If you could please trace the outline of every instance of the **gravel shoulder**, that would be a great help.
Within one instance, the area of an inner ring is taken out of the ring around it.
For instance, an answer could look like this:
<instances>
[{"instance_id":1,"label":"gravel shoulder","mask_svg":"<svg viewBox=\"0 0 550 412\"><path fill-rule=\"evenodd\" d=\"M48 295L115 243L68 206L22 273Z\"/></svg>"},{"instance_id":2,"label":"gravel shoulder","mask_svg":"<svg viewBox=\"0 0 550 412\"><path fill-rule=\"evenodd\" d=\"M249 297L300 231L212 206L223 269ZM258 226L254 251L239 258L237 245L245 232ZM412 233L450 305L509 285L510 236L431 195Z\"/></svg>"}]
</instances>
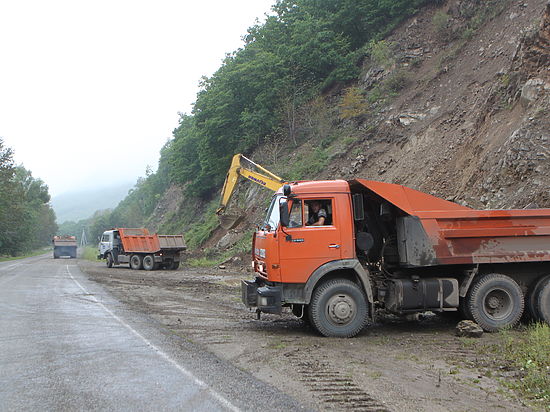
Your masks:
<instances>
[{"instance_id":1,"label":"gravel shoulder","mask_svg":"<svg viewBox=\"0 0 550 412\"><path fill-rule=\"evenodd\" d=\"M288 312L280 316L262 314L261 320L256 320L256 314L248 311L240 301L240 282L253 276L244 270L183 268L177 271L133 271L125 267L106 268L103 263L79 260L80 269L92 280L99 283L117 299L133 310L151 317L172 332L246 371L299 400L305 405L318 410L419 411L531 410L498 382L514 371L507 371L490 348L499 347L500 334L486 334L478 340L455 337L454 332L456 322L427 314L415 320L386 317L369 326L357 337L350 339L325 338L317 335L312 328Z\"/></svg>"}]
</instances>

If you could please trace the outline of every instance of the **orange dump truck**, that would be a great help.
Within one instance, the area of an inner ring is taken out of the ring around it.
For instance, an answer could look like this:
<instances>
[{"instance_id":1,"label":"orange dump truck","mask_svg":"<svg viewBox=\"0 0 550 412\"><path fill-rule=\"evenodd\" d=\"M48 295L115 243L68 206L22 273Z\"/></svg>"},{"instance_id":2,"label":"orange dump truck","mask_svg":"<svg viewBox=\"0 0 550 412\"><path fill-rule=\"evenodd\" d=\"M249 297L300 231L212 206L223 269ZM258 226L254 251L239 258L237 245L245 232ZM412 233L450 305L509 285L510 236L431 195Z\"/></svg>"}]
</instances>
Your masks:
<instances>
[{"instance_id":1,"label":"orange dump truck","mask_svg":"<svg viewBox=\"0 0 550 412\"><path fill-rule=\"evenodd\" d=\"M550 322L550 209L516 210L474 210L400 185L357 179L349 181L320 181L298 182L283 186L274 196L263 226L256 231L253 240L253 263L257 278L242 283L242 302L259 312L281 313L283 307L290 307L295 315L311 323L314 328L325 336L351 337L360 332L379 309L400 315L426 311L441 312L458 311L465 318L475 320L485 331L493 331L516 324L526 309L530 318Z\"/></svg>"},{"instance_id":2,"label":"orange dump truck","mask_svg":"<svg viewBox=\"0 0 550 412\"><path fill-rule=\"evenodd\" d=\"M118 228L103 232L100 242L98 258L105 259L108 267L124 263L128 263L132 269L137 270L141 269L152 270L163 268L174 270L178 268L180 263L180 253L187 248L184 242L183 235L166 235L150 234L146 228Z\"/></svg>"},{"instance_id":3,"label":"orange dump truck","mask_svg":"<svg viewBox=\"0 0 550 412\"><path fill-rule=\"evenodd\" d=\"M76 258L77 256L77 242L75 236L67 235L60 236L54 236L52 240L53 246L53 255L54 259L56 259L63 256L63 257Z\"/></svg>"}]
</instances>

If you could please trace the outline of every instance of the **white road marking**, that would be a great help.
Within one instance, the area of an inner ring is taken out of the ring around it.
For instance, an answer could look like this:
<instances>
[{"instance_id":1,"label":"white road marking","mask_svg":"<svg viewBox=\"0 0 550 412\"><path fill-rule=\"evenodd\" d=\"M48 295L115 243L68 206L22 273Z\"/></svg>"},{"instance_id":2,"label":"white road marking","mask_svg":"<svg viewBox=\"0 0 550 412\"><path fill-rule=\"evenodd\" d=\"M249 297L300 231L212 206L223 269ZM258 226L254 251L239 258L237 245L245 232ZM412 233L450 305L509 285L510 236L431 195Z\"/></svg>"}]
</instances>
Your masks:
<instances>
[{"instance_id":1,"label":"white road marking","mask_svg":"<svg viewBox=\"0 0 550 412\"><path fill-rule=\"evenodd\" d=\"M240 412L240 409L235 406L231 402L211 388L202 380L198 378L178 363L167 354L157 347L118 316L92 295L75 279L71 273L68 265L66 265L67 272L71 278L82 291L87 294L92 301L100 306L105 311L123 326L126 328L139 338L148 346L160 356L172 365L188 378L192 379L195 384L202 388L207 389L214 398L221 404L228 409L235 412Z\"/></svg>"}]
</instances>

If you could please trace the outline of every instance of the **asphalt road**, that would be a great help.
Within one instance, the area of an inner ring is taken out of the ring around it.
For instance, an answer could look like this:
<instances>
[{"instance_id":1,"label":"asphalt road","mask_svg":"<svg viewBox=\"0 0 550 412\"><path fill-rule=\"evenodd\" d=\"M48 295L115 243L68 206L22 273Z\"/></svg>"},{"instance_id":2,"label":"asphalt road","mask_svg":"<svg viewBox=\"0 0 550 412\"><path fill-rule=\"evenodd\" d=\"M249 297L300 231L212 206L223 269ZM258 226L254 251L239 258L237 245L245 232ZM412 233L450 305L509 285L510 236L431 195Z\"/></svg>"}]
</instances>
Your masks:
<instances>
[{"instance_id":1,"label":"asphalt road","mask_svg":"<svg viewBox=\"0 0 550 412\"><path fill-rule=\"evenodd\" d=\"M71 410L179 410L214 411L303 410L298 402L187 341L170 333L148 317L131 312L105 292L100 286L87 280L86 276L79 270L75 260L65 259L53 260L49 254L21 260L0 263L0 410Z\"/></svg>"}]
</instances>

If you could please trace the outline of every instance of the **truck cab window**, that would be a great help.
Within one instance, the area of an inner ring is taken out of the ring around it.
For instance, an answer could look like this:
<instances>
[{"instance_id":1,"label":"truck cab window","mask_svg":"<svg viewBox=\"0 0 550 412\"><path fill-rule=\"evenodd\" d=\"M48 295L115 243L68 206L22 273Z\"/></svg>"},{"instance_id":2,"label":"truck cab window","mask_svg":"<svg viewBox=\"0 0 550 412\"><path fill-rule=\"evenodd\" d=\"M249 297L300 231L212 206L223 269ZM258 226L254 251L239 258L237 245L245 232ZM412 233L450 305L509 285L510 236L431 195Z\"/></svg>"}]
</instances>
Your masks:
<instances>
[{"instance_id":1,"label":"truck cab window","mask_svg":"<svg viewBox=\"0 0 550 412\"><path fill-rule=\"evenodd\" d=\"M279 202L280 196L274 196L268 210L264 226L267 229L271 231L276 229L278 227L280 218L279 213Z\"/></svg>"},{"instance_id":2,"label":"truck cab window","mask_svg":"<svg viewBox=\"0 0 550 412\"><path fill-rule=\"evenodd\" d=\"M314 199L305 201L307 214L307 218L306 223L307 226L323 226L332 225L332 203L330 199Z\"/></svg>"},{"instance_id":3,"label":"truck cab window","mask_svg":"<svg viewBox=\"0 0 550 412\"><path fill-rule=\"evenodd\" d=\"M292 205L290 213L290 220L289 227L292 228L296 227L300 227L303 225L302 214L302 202L299 200L294 200L292 204Z\"/></svg>"}]
</instances>

